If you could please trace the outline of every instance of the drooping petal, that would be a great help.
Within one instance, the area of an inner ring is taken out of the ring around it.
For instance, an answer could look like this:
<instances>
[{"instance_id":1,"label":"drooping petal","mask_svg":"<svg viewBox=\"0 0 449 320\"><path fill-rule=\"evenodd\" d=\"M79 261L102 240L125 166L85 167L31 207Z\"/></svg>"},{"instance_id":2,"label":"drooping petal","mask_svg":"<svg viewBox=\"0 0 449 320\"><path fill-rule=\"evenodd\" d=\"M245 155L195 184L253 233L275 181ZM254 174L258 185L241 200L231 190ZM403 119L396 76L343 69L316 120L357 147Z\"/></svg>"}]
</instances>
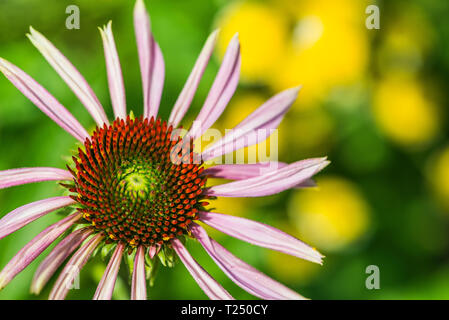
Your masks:
<instances>
[{"instance_id":1,"label":"drooping petal","mask_svg":"<svg viewBox=\"0 0 449 320\"><path fill-rule=\"evenodd\" d=\"M110 300L112 296L114 289L119 269L124 249L124 244L119 243L116 248L110 260L101 280L94 295L93 300Z\"/></svg>"},{"instance_id":2,"label":"drooping petal","mask_svg":"<svg viewBox=\"0 0 449 320\"><path fill-rule=\"evenodd\" d=\"M61 208L68 206L75 203L75 201L69 197L63 196L59 197L50 198L34 202L20 207L12 211L3 217L0 221L0 239L14 232L28 224L44 215L54 211Z\"/></svg>"},{"instance_id":3,"label":"drooping petal","mask_svg":"<svg viewBox=\"0 0 449 320\"><path fill-rule=\"evenodd\" d=\"M40 33L31 27L30 28L30 34L26 34L33 44L72 90L89 112L100 128L104 123L109 125L109 122L103 108L95 94L85 79L80 73L58 49L46 38Z\"/></svg>"},{"instance_id":4,"label":"drooping petal","mask_svg":"<svg viewBox=\"0 0 449 320\"><path fill-rule=\"evenodd\" d=\"M210 187L205 192L206 195L228 197L254 197L272 195L294 187L303 182L309 179L330 163L323 158L317 158L313 159L309 159L296 162L284 167L259 176L243 180L223 184Z\"/></svg>"},{"instance_id":5,"label":"drooping petal","mask_svg":"<svg viewBox=\"0 0 449 320\"><path fill-rule=\"evenodd\" d=\"M183 245L178 239L174 239L172 242L173 247L181 260L197 283L209 298L215 300L229 300L233 298L229 293L200 266Z\"/></svg>"},{"instance_id":6,"label":"drooping petal","mask_svg":"<svg viewBox=\"0 0 449 320\"><path fill-rule=\"evenodd\" d=\"M0 58L0 71L32 102L43 112L65 130L81 142L83 142L90 136L82 126L65 107L60 104L51 94L26 73L11 63L4 59Z\"/></svg>"},{"instance_id":7,"label":"drooping petal","mask_svg":"<svg viewBox=\"0 0 449 320\"><path fill-rule=\"evenodd\" d=\"M151 259L157 254L158 254L161 248L162 247L158 244L154 245L153 245L149 247L148 252L149 255Z\"/></svg>"},{"instance_id":8,"label":"drooping petal","mask_svg":"<svg viewBox=\"0 0 449 320\"><path fill-rule=\"evenodd\" d=\"M260 298L267 300L294 300L305 299L302 296L278 282L272 279L236 257L214 240L209 237L204 229L194 222L191 226L191 230L196 239L199 241L206 251L231 280L246 291Z\"/></svg>"},{"instance_id":9,"label":"drooping petal","mask_svg":"<svg viewBox=\"0 0 449 320\"><path fill-rule=\"evenodd\" d=\"M188 134L191 138L195 139L202 135L204 132L212 126L222 113L236 90L239 80L241 60L240 51L240 46L238 38L238 33L231 40L224 56L223 61L212 86L202 108L195 121L193 126Z\"/></svg>"},{"instance_id":10,"label":"drooping petal","mask_svg":"<svg viewBox=\"0 0 449 320\"><path fill-rule=\"evenodd\" d=\"M104 235L100 233L95 235L79 248L67 263L56 281L49 296L49 300L63 300L66 296L71 287L75 277L78 276L81 269L85 265L92 253L98 245L103 239Z\"/></svg>"},{"instance_id":11,"label":"drooping petal","mask_svg":"<svg viewBox=\"0 0 449 320\"><path fill-rule=\"evenodd\" d=\"M36 167L32 168L22 168L0 171L0 189L6 188L19 185L31 183L44 181L63 180L73 180L73 176L69 171L56 168L44 167Z\"/></svg>"},{"instance_id":12,"label":"drooping petal","mask_svg":"<svg viewBox=\"0 0 449 320\"><path fill-rule=\"evenodd\" d=\"M42 231L14 256L0 273L0 290L6 286L14 277L31 263L38 256L76 221L81 218L82 214L77 212L54 224Z\"/></svg>"},{"instance_id":13,"label":"drooping petal","mask_svg":"<svg viewBox=\"0 0 449 320\"><path fill-rule=\"evenodd\" d=\"M126 119L126 102L124 85L121 67L112 31L111 21L103 29L99 28L103 43L108 79L110 95L115 117L118 117L122 119Z\"/></svg>"},{"instance_id":14,"label":"drooping petal","mask_svg":"<svg viewBox=\"0 0 449 320\"><path fill-rule=\"evenodd\" d=\"M236 150L262 142L271 135L272 131L278 127L284 116L297 97L300 87L296 87L284 91L274 96L257 109L241 122L231 131L224 136L221 140L209 147L201 154L204 161L211 159Z\"/></svg>"},{"instance_id":15,"label":"drooping petal","mask_svg":"<svg viewBox=\"0 0 449 320\"><path fill-rule=\"evenodd\" d=\"M146 300L147 298L146 278L145 269L145 250L143 246L139 246L137 250L135 258L132 278L131 299L134 300Z\"/></svg>"},{"instance_id":16,"label":"drooping petal","mask_svg":"<svg viewBox=\"0 0 449 320\"><path fill-rule=\"evenodd\" d=\"M221 178L231 180L242 180L251 178L256 177L277 169L282 168L288 165L287 163L283 162L270 161L270 162L257 163L251 164L229 164L217 165L208 168L204 170L203 175L209 176L215 178ZM316 186L315 182L311 179L308 179L303 182L299 183L295 188L299 188L312 187Z\"/></svg>"},{"instance_id":17,"label":"drooping petal","mask_svg":"<svg viewBox=\"0 0 449 320\"><path fill-rule=\"evenodd\" d=\"M156 117L158 112L161 97L164 83L165 73L165 66L163 56L159 46L155 40L151 32L150 21L148 13L142 0L137 0L134 9L134 22L135 34L137 42L139 58L142 80L144 100L144 117L147 118Z\"/></svg>"},{"instance_id":18,"label":"drooping petal","mask_svg":"<svg viewBox=\"0 0 449 320\"><path fill-rule=\"evenodd\" d=\"M193 68L186 82L184 87L179 96L171 112L169 119L169 123L173 125L176 128L179 124L183 118L189 107L195 94L203 74L209 61L214 48L218 33L218 29L209 36Z\"/></svg>"},{"instance_id":19,"label":"drooping petal","mask_svg":"<svg viewBox=\"0 0 449 320\"><path fill-rule=\"evenodd\" d=\"M322 264L322 260L323 256L316 250L298 239L280 230L265 224L239 217L211 212L200 212L200 220L210 226L231 236L249 243L281 252L320 264Z\"/></svg>"},{"instance_id":20,"label":"drooping petal","mask_svg":"<svg viewBox=\"0 0 449 320\"><path fill-rule=\"evenodd\" d=\"M84 229L79 229L69 234L56 245L50 253L39 266L34 275L31 286L31 292L38 295L56 271L62 264L72 253L75 249L79 247L84 240L92 233L92 229L82 228Z\"/></svg>"}]
</instances>

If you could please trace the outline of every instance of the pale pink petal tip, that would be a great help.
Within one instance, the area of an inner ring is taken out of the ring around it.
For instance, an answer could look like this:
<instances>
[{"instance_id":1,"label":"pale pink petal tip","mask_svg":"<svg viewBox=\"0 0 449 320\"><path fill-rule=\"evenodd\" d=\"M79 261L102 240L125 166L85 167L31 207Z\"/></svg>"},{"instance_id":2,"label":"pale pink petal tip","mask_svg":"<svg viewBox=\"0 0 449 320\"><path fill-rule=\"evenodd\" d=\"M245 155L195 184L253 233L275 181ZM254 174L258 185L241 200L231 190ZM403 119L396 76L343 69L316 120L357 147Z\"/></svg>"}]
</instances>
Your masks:
<instances>
[{"instance_id":1,"label":"pale pink petal tip","mask_svg":"<svg viewBox=\"0 0 449 320\"><path fill-rule=\"evenodd\" d=\"M165 78L165 64L161 50L154 38L151 32L149 15L142 0L138 0L135 5L134 12L134 22L135 34L137 42L139 59L142 81L144 101L144 117L149 118L157 116Z\"/></svg>"},{"instance_id":2,"label":"pale pink petal tip","mask_svg":"<svg viewBox=\"0 0 449 320\"><path fill-rule=\"evenodd\" d=\"M0 58L0 70L11 82L15 86L33 103L43 112L61 127L77 139L83 143L86 138L90 136L82 126L65 107L60 104L50 93L26 73L16 66L4 59Z\"/></svg>"},{"instance_id":3,"label":"pale pink petal tip","mask_svg":"<svg viewBox=\"0 0 449 320\"><path fill-rule=\"evenodd\" d=\"M184 86L172 110L169 118L169 122L175 127L177 127L183 118L189 108L197 89L203 74L209 61L213 51L217 38L219 30L215 30L208 38Z\"/></svg>"},{"instance_id":4,"label":"pale pink petal tip","mask_svg":"<svg viewBox=\"0 0 449 320\"><path fill-rule=\"evenodd\" d=\"M188 135L194 139L200 136L215 123L222 113L236 90L239 80L241 60L239 38L237 33L231 40L225 53L222 63L203 106L194 123Z\"/></svg>"},{"instance_id":5,"label":"pale pink petal tip","mask_svg":"<svg viewBox=\"0 0 449 320\"><path fill-rule=\"evenodd\" d=\"M231 180L242 180L251 178L259 176L284 167L288 165L287 163L274 161L270 161L268 162L263 162L251 164L228 164L216 165L208 168L204 170L203 175L212 177L213 178L219 178ZM300 188L315 187L317 186L314 180L308 179L298 184L295 188Z\"/></svg>"},{"instance_id":6,"label":"pale pink petal tip","mask_svg":"<svg viewBox=\"0 0 449 320\"><path fill-rule=\"evenodd\" d=\"M119 269L124 249L124 245L121 243L119 243L116 248L111 258L100 282L94 295L93 300L110 300L112 296L114 289Z\"/></svg>"},{"instance_id":7,"label":"pale pink petal tip","mask_svg":"<svg viewBox=\"0 0 449 320\"><path fill-rule=\"evenodd\" d=\"M132 278L131 299L134 300L146 300L147 298L146 278L145 269L145 250L143 246L139 246L136 253Z\"/></svg>"},{"instance_id":8,"label":"pale pink petal tip","mask_svg":"<svg viewBox=\"0 0 449 320\"><path fill-rule=\"evenodd\" d=\"M61 235L77 221L82 215L81 213L75 213L56 223L45 229L34 238L13 257L0 273L0 290L6 286L13 278L25 268Z\"/></svg>"},{"instance_id":9,"label":"pale pink petal tip","mask_svg":"<svg viewBox=\"0 0 449 320\"><path fill-rule=\"evenodd\" d=\"M110 20L107 25L102 28L99 28L103 43L105 57L107 70L108 80L110 95L115 117L118 117L122 119L126 119L126 102L124 85L121 67L112 31L112 23Z\"/></svg>"},{"instance_id":10,"label":"pale pink petal tip","mask_svg":"<svg viewBox=\"0 0 449 320\"><path fill-rule=\"evenodd\" d=\"M30 32L27 36L44 57L72 90L89 112L98 125L109 124L109 122L103 108L95 94L85 79L81 74L57 48L46 38L40 33L31 27L30 28Z\"/></svg>"},{"instance_id":11,"label":"pale pink petal tip","mask_svg":"<svg viewBox=\"0 0 449 320\"><path fill-rule=\"evenodd\" d=\"M210 299L217 300L232 300L233 298L229 293L198 264L183 245L178 239L174 239L172 242L173 247L176 252L181 260L200 287Z\"/></svg>"},{"instance_id":12,"label":"pale pink petal tip","mask_svg":"<svg viewBox=\"0 0 449 320\"><path fill-rule=\"evenodd\" d=\"M306 181L325 167L330 163L326 158L313 158L299 161L279 169L271 171L265 174L255 177L214 186L209 188L205 192L206 195L228 197L255 197L266 196L278 193L294 187Z\"/></svg>"},{"instance_id":13,"label":"pale pink petal tip","mask_svg":"<svg viewBox=\"0 0 449 320\"><path fill-rule=\"evenodd\" d=\"M156 245L152 245L149 249L148 252L149 256L151 259L157 254L158 254L161 248L161 245L157 244Z\"/></svg>"},{"instance_id":14,"label":"pale pink petal tip","mask_svg":"<svg viewBox=\"0 0 449 320\"><path fill-rule=\"evenodd\" d=\"M305 298L285 286L262 273L233 255L218 243L209 237L204 229L196 223L191 225L191 230L196 239L199 241L206 251L230 279L246 291L260 298L267 300L300 300Z\"/></svg>"},{"instance_id":15,"label":"pale pink petal tip","mask_svg":"<svg viewBox=\"0 0 449 320\"><path fill-rule=\"evenodd\" d=\"M239 217L223 214L208 212L200 212L200 220L210 226L231 236L247 242L256 245L285 253L303 259L316 263L321 264L324 256L315 249L296 238L280 230L265 224Z\"/></svg>"},{"instance_id":16,"label":"pale pink petal tip","mask_svg":"<svg viewBox=\"0 0 449 320\"><path fill-rule=\"evenodd\" d=\"M16 231L35 220L47 214L56 210L70 205L76 203L72 198L65 196L60 197L55 197L37 201L20 207L12 211L0 219L0 239Z\"/></svg>"}]
</instances>

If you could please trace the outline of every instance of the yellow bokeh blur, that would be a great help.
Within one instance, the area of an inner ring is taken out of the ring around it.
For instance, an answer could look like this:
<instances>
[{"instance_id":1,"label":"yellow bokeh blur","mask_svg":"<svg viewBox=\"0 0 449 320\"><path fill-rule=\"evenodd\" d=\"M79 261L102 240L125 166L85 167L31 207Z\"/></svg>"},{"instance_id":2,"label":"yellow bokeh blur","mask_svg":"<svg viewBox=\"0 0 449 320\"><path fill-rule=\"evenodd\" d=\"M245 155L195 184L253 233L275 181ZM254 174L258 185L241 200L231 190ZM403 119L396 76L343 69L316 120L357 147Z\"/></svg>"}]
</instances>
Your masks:
<instances>
[{"instance_id":1,"label":"yellow bokeh blur","mask_svg":"<svg viewBox=\"0 0 449 320\"><path fill-rule=\"evenodd\" d=\"M401 145L408 147L419 147L429 142L436 137L440 126L437 106L426 96L422 85L416 80L413 77L401 74L391 74L378 82L374 91L373 104L373 112L375 120L385 135Z\"/></svg>"},{"instance_id":2,"label":"yellow bokeh blur","mask_svg":"<svg viewBox=\"0 0 449 320\"><path fill-rule=\"evenodd\" d=\"M242 79L252 81L258 81L272 75L273 69L282 56L286 42L288 29L286 22L280 13L275 8L256 2L235 2L226 7L218 17L216 24L221 34L218 40L217 46L220 56L223 56L227 46L230 40L236 32L238 32L241 45L241 52L242 60L241 73Z\"/></svg>"},{"instance_id":3,"label":"yellow bokeh blur","mask_svg":"<svg viewBox=\"0 0 449 320\"><path fill-rule=\"evenodd\" d=\"M295 105L312 106L326 95L334 86L351 84L363 75L369 56L369 47L365 25L365 1L353 0L323 1L291 1L285 0L278 2L258 2L248 1L231 3L218 18L217 25L223 31L218 43L218 51L223 55L228 41L237 30L240 35L242 58L242 79L262 82L270 85L275 92L303 84L306 88Z\"/></svg>"},{"instance_id":4,"label":"yellow bokeh blur","mask_svg":"<svg viewBox=\"0 0 449 320\"><path fill-rule=\"evenodd\" d=\"M368 206L361 193L355 185L341 177L332 176L328 176L317 179L318 188L302 190L298 190L290 200L288 210L290 218L296 227L301 239L313 246L318 248L324 252L329 251L336 251L344 248L359 239L368 230L370 223L370 215Z\"/></svg>"},{"instance_id":5,"label":"yellow bokeh blur","mask_svg":"<svg viewBox=\"0 0 449 320\"><path fill-rule=\"evenodd\" d=\"M369 59L369 44L364 23L366 16L364 12L365 8L364 1L354 0L320 1L296 1L294 6L288 1L283 1L291 6L291 10L294 14L294 21L295 27L283 58L279 63L277 76L267 79L276 92L277 91L300 84L305 86L300 98L296 104L304 108L314 106L316 102L321 101L335 86L350 85L362 77Z\"/></svg>"}]
</instances>

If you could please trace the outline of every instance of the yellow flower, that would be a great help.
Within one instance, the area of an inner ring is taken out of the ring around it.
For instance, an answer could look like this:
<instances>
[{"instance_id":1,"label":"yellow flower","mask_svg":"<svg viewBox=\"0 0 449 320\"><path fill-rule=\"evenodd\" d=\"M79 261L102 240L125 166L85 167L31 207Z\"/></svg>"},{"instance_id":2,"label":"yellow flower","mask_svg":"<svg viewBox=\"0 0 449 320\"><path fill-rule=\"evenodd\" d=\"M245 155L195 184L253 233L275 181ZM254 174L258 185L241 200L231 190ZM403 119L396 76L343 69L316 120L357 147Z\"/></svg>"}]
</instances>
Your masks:
<instances>
[{"instance_id":1,"label":"yellow flower","mask_svg":"<svg viewBox=\"0 0 449 320\"><path fill-rule=\"evenodd\" d=\"M417 81L410 77L397 75L389 75L378 83L374 93L373 110L374 116L377 123L384 133L393 140L402 145L409 147L418 147L429 142L437 135L440 123L436 105L425 96L423 87Z\"/></svg>"},{"instance_id":2,"label":"yellow flower","mask_svg":"<svg viewBox=\"0 0 449 320\"><path fill-rule=\"evenodd\" d=\"M258 81L265 77L269 77L273 71L283 53L287 35L287 25L281 14L277 12L275 8L260 3L252 2L241 2L228 5L218 17L216 24L220 29L221 34L218 40L217 47L221 56L224 54L227 44L234 34L238 31L241 44L242 67L241 72L242 78L251 81Z\"/></svg>"},{"instance_id":3,"label":"yellow flower","mask_svg":"<svg viewBox=\"0 0 449 320\"><path fill-rule=\"evenodd\" d=\"M369 45L364 24L365 15L364 8L359 0L351 0L328 1L319 0L303 2L296 5L296 24L291 41L286 49L276 76L267 79L276 91L300 84L304 84L304 89L297 104L305 107L315 105L312 103L323 98L335 86L352 84L362 76L367 63L369 52Z\"/></svg>"},{"instance_id":4,"label":"yellow flower","mask_svg":"<svg viewBox=\"0 0 449 320\"><path fill-rule=\"evenodd\" d=\"M289 204L289 215L297 228L300 236L304 241L317 247L323 250L323 252L340 250L359 239L366 232L369 225L369 209L362 195L358 190L356 186L342 178L338 177L325 177L317 180L318 190L309 189L299 191L294 195Z\"/></svg>"}]
</instances>

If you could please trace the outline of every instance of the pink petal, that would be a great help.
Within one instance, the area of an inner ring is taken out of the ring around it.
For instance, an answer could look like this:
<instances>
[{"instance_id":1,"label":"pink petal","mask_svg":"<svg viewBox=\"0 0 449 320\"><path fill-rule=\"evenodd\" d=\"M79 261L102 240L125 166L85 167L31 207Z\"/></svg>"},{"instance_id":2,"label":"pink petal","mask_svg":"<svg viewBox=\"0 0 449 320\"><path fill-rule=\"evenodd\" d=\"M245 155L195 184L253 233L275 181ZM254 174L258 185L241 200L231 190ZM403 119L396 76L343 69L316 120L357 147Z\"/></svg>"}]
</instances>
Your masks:
<instances>
[{"instance_id":1,"label":"pink petal","mask_svg":"<svg viewBox=\"0 0 449 320\"><path fill-rule=\"evenodd\" d=\"M14 65L0 57L0 71L32 102L43 112L59 125L61 127L81 142L84 142L89 135L79 122L74 118L72 114L57 101L53 96L26 73Z\"/></svg>"},{"instance_id":2,"label":"pink petal","mask_svg":"<svg viewBox=\"0 0 449 320\"><path fill-rule=\"evenodd\" d=\"M31 286L31 292L35 294L39 294L43 288L57 270L62 264L83 241L92 233L92 229L82 228L84 229L79 229L71 233L59 242L39 266L34 275Z\"/></svg>"},{"instance_id":3,"label":"pink petal","mask_svg":"<svg viewBox=\"0 0 449 320\"><path fill-rule=\"evenodd\" d=\"M162 247L158 244L154 245L152 245L149 249L148 253L151 259L157 254L158 254L161 248Z\"/></svg>"},{"instance_id":4,"label":"pink petal","mask_svg":"<svg viewBox=\"0 0 449 320\"><path fill-rule=\"evenodd\" d=\"M137 0L134 9L134 26L138 49L139 58L142 80L144 99L144 117L149 118L157 116L165 77L165 65L162 53L151 32L149 15L142 0Z\"/></svg>"},{"instance_id":5,"label":"pink petal","mask_svg":"<svg viewBox=\"0 0 449 320\"><path fill-rule=\"evenodd\" d=\"M208 129L212 126L222 113L236 90L239 80L241 60L240 51L240 46L238 38L238 33L231 40L224 56L223 61L203 106L195 121L195 122L188 135L194 139L200 136Z\"/></svg>"},{"instance_id":6,"label":"pink petal","mask_svg":"<svg viewBox=\"0 0 449 320\"><path fill-rule=\"evenodd\" d=\"M30 28L30 34L26 34L33 44L41 53L44 57L71 89L83 104L99 126L103 126L104 123L109 124L109 122L103 108L95 94L83 76L79 72L57 48L47 39L40 33L31 27Z\"/></svg>"},{"instance_id":7,"label":"pink petal","mask_svg":"<svg viewBox=\"0 0 449 320\"><path fill-rule=\"evenodd\" d=\"M204 161L211 159L236 150L242 148L262 142L271 135L272 131L277 128L286 113L297 97L300 87L296 87L283 91L270 99L257 109L241 122L231 131L224 136L221 140L209 147L201 154Z\"/></svg>"},{"instance_id":8,"label":"pink petal","mask_svg":"<svg viewBox=\"0 0 449 320\"><path fill-rule=\"evenodd\" d=\"M42 200L27 204L12 211L3 217L0 221L0 239L5 237L44 215L66 206L72 205L76 202L68 196L58 197L50 198Z\"/></svg>"},{"instance_id":9,"label":"pink petal","mask_svg":"<svg viewBox=\"0 0 449 320\"><path fill-rule=\"evenodd\" d=\"M136 253L133 272L132 279L131 300L146 300L147 298L146 278L145 269L145 250L143 246L139 246Z\"/></svg>"},{"instance_id":10,"label":"pink petal","mask_svg":"<svg viewBox=\"0 0 449 320\"><path fill-rule=\"evenodd\" d=\"M0 273L0 289L4 288L13 278L25 268L51 244L78 220L81 218L82 214L77 212L54 224L42 231L14 256Z\"/></svg>"},{"instance_id":11,"label":"pink petal","mask_svg":"<svg viewBox=\"0 0 449 320\"><path fill-rule=\"evenodd\" d=\"M124 249L124 245L121 243L119 243L116 248L110 260L101 280L94 295L93 300L110 300L112 296L114 289L122 257Z\"/></svg>"},{"instance_id":12,"label":"pink petal","mask_svg":"<svg viewBox=\"0 0 449 320\"><path fill-rule=\"evenodd\" d=\"M201 267L189 253L186 249L178 239L174 239L171 243L172 243L173 247L181 260L197 283L210 299L217 300L232 300L233 298L228 292Z\"/></svg>"},{"instance_id":13,"label":"pink petal","mask_svg":"<svg viewBox=\"0 0 449 320\"><path fill-rule=\"evenodd\" d=\"M170 115L169 121L174 127L178 126L188 109L195 94L203 74L205 70L210 58L214 48L217 37L218 29L209 36L188 78L186 83L175 104Z\"/></svg>"},{"instance_id":14,"label":"pink petal","mask_svg":"<svg viewBox=\"0 0 449 320\"><path fill-rule=\"evenodd\" d=\"M265 224L239 217L211 212L200 212L200 220L210 226L231 236L255 245L281 252L320 264L322 264L322 256L318 251L301 241L285 233L280 230Z\"/></svg>"},{"instance_id":15,"label":"pink petal","mask_svg":"<svg viewBox=\"0 0 449 320\"><path fill-rule=\"evenodd\" d=\"M250 164L230 164L216 165L212 167L208 168L204 170L203 175L209 176L215 178L221 178L231 180L242 180L251 178L259 176L270 172L279 168L283 168L289 164L282 162L271 161L271 162L258 163ZM311 178L299 184L294 188L299 188L312 187L316 186L315 182Z\"/></svg>"},{"instance_id":16,"label":"pink petal","mask_svg":"<svg viewBox=\"0 0 449 320\"><path fill-rule=\"evenodd\" d=\"M69 290L74 277L82 268L86 263L94 250L103 239L105 235L98 233L92 237L89 241L82 245L75 253L67 263L56 281L49 296L49 300L63 300L66 296Z\"/></svg>"},{"instance_id":17,"label":"pink petal","mask_svg":"<svg viewBox=\"0 0 449 320\"><path fill-rule=\"evenodd\" d=\"M323 158L316 158L299 161L291 164L283 168L278 169L262 175L247 179L214 186L205 191L205 195L228 197L254 197L272 195L294 187L303 182L309 179L330 163Z\"/></svg>"},{"instance_id":18,"label":"pink petal","mask_svg":"<svg viewBox=\"0 0 449 320\"><path fill-rule=\"evenodd\" d=\"M218 243L209 237L204 229L199 225L194 223L191 227L192 233L202 245L206 251L231 280L246 291L260 298L268 300L294 300L303 299L305 298L295 292L257 270L236 257Z\"/></svg>"},{"instance_id":19,"label":"pink petal","mask_svg":"<svg viewBox=\"0 0 449 320\"><path fill-rule=\"evenodd\" d=\"M102 30L100 27L100 31L103 42L107 70L110 95L115 117L125 119L127 115L126 112L126 103L125 92L121 68L119 59L111 27L112 22L110 21Z\"/></svg>"},{"instance_id":20,"label":"pink petal","mask_svg":"<svg viewBox=\"0 0 449 320\"><path fill-rule=\"evenodd\" d=\"M0 189L6 188L19 185L31 183L44 181L61 180L73 180L73 176L69 171L55 168L45 167L36 167L32 168L22 168L0 171Z\"/></svg>"}]
</instances>

